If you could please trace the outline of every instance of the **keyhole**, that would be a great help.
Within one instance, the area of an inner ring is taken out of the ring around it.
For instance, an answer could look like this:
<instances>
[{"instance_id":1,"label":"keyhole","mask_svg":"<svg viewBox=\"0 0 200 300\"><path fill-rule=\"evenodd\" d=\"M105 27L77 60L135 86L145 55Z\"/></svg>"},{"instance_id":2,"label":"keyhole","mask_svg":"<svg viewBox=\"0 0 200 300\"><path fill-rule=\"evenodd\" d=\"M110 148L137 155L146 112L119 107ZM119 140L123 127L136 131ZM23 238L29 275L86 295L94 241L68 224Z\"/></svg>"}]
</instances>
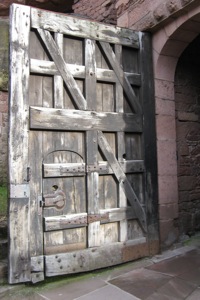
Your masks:
<instances>
[{"instance_id":1,"label":"keyhole","mask_svg":"<svg viewBox=\"0 0 200 300\"><path fill-rule=\"evenodd\" d=\"M57 185L53 185L52 187L53 191L55 191L59 188L58 187Z\"/></svg>"}]
</instances>

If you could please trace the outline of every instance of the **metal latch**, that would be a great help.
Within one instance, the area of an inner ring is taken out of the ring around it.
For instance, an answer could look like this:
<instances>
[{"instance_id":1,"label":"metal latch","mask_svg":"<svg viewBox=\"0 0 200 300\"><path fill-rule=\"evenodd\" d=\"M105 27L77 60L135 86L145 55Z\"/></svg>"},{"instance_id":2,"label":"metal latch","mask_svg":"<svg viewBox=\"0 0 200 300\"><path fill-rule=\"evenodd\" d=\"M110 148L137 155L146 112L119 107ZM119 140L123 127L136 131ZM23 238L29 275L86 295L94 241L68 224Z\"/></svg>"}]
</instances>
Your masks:
<instances>
[{"instance_id":1,"label":"metal latch","mask_svg":"<svg viewBox=\"0 0 200 300\"><path fill-rule=\"evenodd\" d=\"M60 210L61 209L65 206L66 201L66 197L64 193L61 189L59 189L57 185L53 186L53 187L55 190L55 192L51 194L44 195L43 198L43 206L48 207L55 207L55 208Z\"/></svg>"}]
</instances>

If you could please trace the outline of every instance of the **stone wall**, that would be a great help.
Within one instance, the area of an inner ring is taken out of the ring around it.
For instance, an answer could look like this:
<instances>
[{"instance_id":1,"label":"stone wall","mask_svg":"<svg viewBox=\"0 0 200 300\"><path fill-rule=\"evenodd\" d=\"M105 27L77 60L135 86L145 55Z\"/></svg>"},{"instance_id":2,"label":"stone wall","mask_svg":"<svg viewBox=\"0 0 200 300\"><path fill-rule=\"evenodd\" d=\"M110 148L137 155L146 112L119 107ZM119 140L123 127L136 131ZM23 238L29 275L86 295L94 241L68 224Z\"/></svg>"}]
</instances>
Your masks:
<instances>
[{"instance_id":1,"label":"stone wall","mask_svg":"<svg viewBox=\"0 0 200 300\"><path fill-rule=\"evenodd\" d=\"M156 30L158 25L159 26L164 23L169 23L171 17L175 18L180 15L180 12L188 9L187 6L189 5L198 4L196 0L137 0L116 0L116 6L115 6L117 13L117 23L119 26L133 28L134 30L145 31L145 30L152 31Z\"/></svg>"},{"instance_id":2,"label":"stone wall","mask_svg":"<svg viewBox=\"0 0 200 300\"><path fill-rule=\"evenodd\" d=\"M196 230L200 230L200 149L200 70L200 60L199 56L200 46L200 35L188 47L181 56L178 63L175 82L175 90L177 134L178 167L179 204L179 226L181 234L193 234Z\"/></svg>"},{"instance_id":3,"label":"stone wall","mask_svg":"<svg viewBox=\"0 0 200 300\"><path fill-rule=\"evenodd\" d=\"M74 1L75 0L66 0L68 1L62 0L1 0L0 5L0 16L8 16L9 14L9 8L12 3L16 3L24 5L27 5L40 8L57 12L63 12L68 13L72 12L72 5Z\"/></svg>"},{"instance_id":4,"label":"stone wall","mask_svg":"<svg viewBox=\"0 0 200 300\"><path fill-rule=\"evenodd\" d=\"M79 14L84 17L84 16L97 21L111 24L115 24L117 23L117 19L115 5L116 0L98 0L94 1L83 0L79 1L75 1L75 5L74 3L73 8L75 14Z\"/></svg>"}]
</instances>

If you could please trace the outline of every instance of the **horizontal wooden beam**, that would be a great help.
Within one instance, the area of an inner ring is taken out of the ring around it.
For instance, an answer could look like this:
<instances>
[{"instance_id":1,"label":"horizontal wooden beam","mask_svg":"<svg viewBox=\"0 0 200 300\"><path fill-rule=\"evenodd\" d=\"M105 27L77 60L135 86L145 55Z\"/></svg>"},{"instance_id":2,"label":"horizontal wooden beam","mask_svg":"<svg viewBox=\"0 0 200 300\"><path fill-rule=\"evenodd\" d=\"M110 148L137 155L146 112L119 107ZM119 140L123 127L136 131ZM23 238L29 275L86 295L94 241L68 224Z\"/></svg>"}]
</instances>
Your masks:
<instances>
[{"instance_id":1,"label":"horizontal wooden beam","mask_svg":"<svg viewBox=\"0 0 200 300\"><path fill-rule=\"evenodd\" d=\"M34 59L30 59L30 70L32 73L46 75L60 75L60 74L54 62L50 61ZM118 79L116 75L113 70L106 69L100 68L96 68L96 78L98 82L118 83ZM77 79L85 79L85 66L81 65L70 64L66 64L68 69L73 77ZM137 73L131 73L125 72L125 75L131 85L140 86L141 84L141 75Z\"/></svg>"},{"instance_id":2,"label":"horizontal wooden beam","mask_svg":"<svg viewBox=\"0 0 200 300\"><path fill-rule=\"evenodd\" d=\"M82 227L87 226L87 213L78 213L76 214L64 215L49 217L45 217L44 220L44 229L45 231L49 231L65 229Z\"/></svg>"},{"instance_id":3,"label":"horizontal wooden beam","mask_svg":"<svg viewBox=\"0 0 200 300\"><path fill-rule=\"evenodd\" d=\"M94 214L81 213L65 215L54 216L48 217L44 217L44 228L45 232L50 231L75 228L84 227L88 226L89 223L94 222L98 219L100 222L102 224L114 222L118 222L123 220L127 220L136 219L136 215L131 207L121 207L123 208L104 209L100 210L100 212L98 215Z\"/></svg>"},{"instance_id":4,"label":"horizontal wooden beam","mask_svg":"<svg viewBox=\"0 0 200 300\"><path fill-rule=\"evenodd\" d=\"M94 40L104 41L109 43L120 44L139 49L139 33L135 31L125 28L118 27L92 21L81 19L76 18L62 14L60 14L34 8L31 8L31 22L32 28L40 28L54 32L58 32L62 34L69 35L74 37L96 39Z\"/></svg>"},{"instance_id":5,"label":"horizontal wooden beam","mask_svg":"<svg viewBox=\"0 0 200 300\"><path fill-rule=\"evenodd\" d=\"M87 173L93 172L97 172L101 175L111 174L115 174L114 173L112 169L106 161L99 161L96 165L90 166L89 166L86 171L86 167L85 163L44 163L43 166L43 175L45 178L58 177L84 176ZM124 173L140 173L144 172L144 161L142 160L131 160L127 161L119 162L119 163Z\"/></svg>"},{"instance_id":6,"label":"horizontal wooden beam","mask_svg":"<svg viewBox=\"0 0 200 300\"><path fill-rule=\"evenodd\" d=\"M136 216L132 207L123 207L119 208L115 208L103 209L100 210L100 214L107 214L108 216L109 217L105 220L102 220L101 223L102 225L103 223L116 222L126 220L136 219Z\"/></svg>"},{"instance_id":7,"label":"horizontal wooden beam","mask_svg":"<svg viewBox=\"0 0 200 300\"><path fill-rule=\"evenodd\" d=\"M106 132L119 132L117 131L140 133L142 132L143 122L142 116L134 114L128 113L101 112L99 113L92 111L84 111L63 109L59 109L39 107L30 107L30 129L51 130L76 131L81 131L100 130Z\"/></svg>"}]
</instances>

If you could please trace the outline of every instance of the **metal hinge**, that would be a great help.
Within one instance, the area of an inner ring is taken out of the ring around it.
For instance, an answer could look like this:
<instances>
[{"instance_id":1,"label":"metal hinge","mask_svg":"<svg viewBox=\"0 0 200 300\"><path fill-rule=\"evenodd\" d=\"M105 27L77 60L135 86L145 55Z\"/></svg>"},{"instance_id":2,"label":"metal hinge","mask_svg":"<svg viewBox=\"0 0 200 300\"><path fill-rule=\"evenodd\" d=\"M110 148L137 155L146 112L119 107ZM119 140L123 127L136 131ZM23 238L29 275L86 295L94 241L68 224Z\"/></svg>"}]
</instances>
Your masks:
<instances>
[{"instance_id":1,"label":"metal hinge","mask_svg":"<svg viewBox=\"0 0 200 300\"><path fill-rule=\"evenodd\" d=\"M29 167L27 167L27 181L28 183L31 179L31 168Z\"/></svg>"}]
</instances>

